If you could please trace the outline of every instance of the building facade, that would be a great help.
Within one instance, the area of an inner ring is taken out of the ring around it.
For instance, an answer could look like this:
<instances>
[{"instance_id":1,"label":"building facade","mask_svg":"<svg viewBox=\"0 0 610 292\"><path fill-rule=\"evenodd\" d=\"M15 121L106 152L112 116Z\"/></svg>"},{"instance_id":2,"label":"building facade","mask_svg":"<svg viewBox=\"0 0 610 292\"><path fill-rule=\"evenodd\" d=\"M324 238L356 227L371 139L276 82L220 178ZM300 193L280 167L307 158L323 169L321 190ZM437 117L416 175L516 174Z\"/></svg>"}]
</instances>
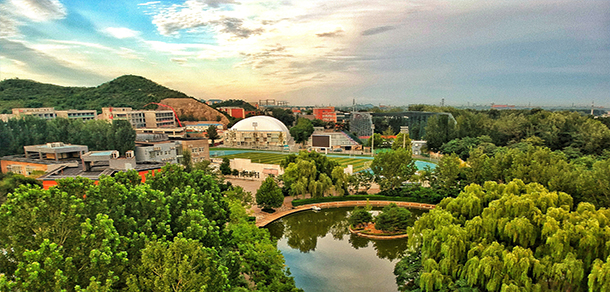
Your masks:
<instances>
[{"instance_id":1,"label":"building facade","mask_svg":"<svg viewBox=\"0 0 610 292\"><path fill-rule=\"evenodd\" d=\"M225 140L224 144L228 146L232 146L254 148L280 148L294 143L288 129L281 121L269 116L253 116L240 121L224 133Z\"/></svg>"},{"instance_id":2,"label":"building facade","mask_svg":"<svg viewBox=\"0 0 610 292\"><path fill-rule=\"evenodd\" d=\"M132 126L137 129L144 128L176 128L176 118L174 112L171 110L134 110L129 107L104 107L102 110L101 119L109 121L116 119L129 121Z\"/></svg>"},{"instance_id":3,"label":"building facade","mask_svg":"<svg viewBox=\"0 0 610 292\"><path fill-rule=\"evenodd\" d=\"M327 107L323 108L314 108L313 110L313 114L315 118L321 120L325 122L331 122L335 123L337 122L337 118L336 114L335 109L334 107Z\"/></svg>"},{"instance_id":4,"label":"building facade","mask_svg":"<svg viewBox=\"0 0 610 292\"><path fill-rule=\"evenodd\" d=\"M238 107L221 107L217 109L226 113L230 116L236 118L244 118L246 117L246 113L245 109Z\"/></svg>"},{"instance_id":5,"label":"building facade","mask_svg":"<svg viewBox=\"0 0 610 292\"><path fill-rule=\"evenodd\" d=\"M137 163L144 162L157 162L165 164L166 163L180 163L182 156L182 147L180 143L173 141L163 141L159 142L136 142L135 153Z\"/></svg>"},{"instance_id":6,"label":"building facade","mask_svg":"<svg viewBox=\"0 0 610 292\"><path fill-rule=\"evenodd\" d=\"M182 147L183 152L186 150L190 150L191 154L191 160L193 164L206 160L210 160L210 156L209 143L208 139L185 139L181 140L176 140L176 142L180 143Z\"/></svg>"}]
</instances>

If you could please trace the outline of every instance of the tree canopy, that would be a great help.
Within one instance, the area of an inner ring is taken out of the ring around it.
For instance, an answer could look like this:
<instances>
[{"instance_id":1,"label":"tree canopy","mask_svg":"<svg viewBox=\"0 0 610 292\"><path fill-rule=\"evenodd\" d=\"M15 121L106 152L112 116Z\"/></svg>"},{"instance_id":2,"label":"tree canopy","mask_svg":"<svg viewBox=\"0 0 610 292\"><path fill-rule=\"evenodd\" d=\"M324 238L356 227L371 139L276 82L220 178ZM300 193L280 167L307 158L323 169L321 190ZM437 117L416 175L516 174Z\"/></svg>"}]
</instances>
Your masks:
<instances>
[{"instance_id":1,"label":"tree canopy","mask_svg":"<svg viewBox=\"0 0 610 292\"><path fill-rule=\"evenodd\" d=\"M406 149L401 147L396 150L392 150L380 153L375 157L371 165L371 169L376 176L379 184L382 190L393 189L401 186L405 182L410 179L417 169L411 155L411 148Z\"/></svg>"},{"instance_id":2,"label":"tree canopy","mask_svg":"<svg viewBox=\"0 0 610 292\"><path fill-rule=\"evenodd\" d=\"M188 173L179 165L168 165L153 176L148 175L145 183L140 183L140 176L134 171L119 173L114 177L103 176L97 185L85 178L66 179L58 181L58 185L47 190L36 187L21 186L8 196L7 200L0 208L0 273L0 291L108 291L113 290L136 291L244 291L249 290L272 291L298 291L284 267L283 258L269 238L268 232L247 221L246 211L239 200L226 198L222 192L229 186L218 184L215 178L198 169Z\"/></svg>"},{"instance_id":3,"label":"tree canopy","mask_svg":"<svg viewBox=\"0 0 610 292\"><path fill-rule=\"evenodd\" d=\"M485 291L538 291L604 291L608 286L607 276L610 258L610 250L607 245L610 240L610 211L606 209L596 209L591 203L581 203L574 209L572 197L562 192L551 192L539 184L525 184L519 179L506 184L487 182L482 186L471 184L456 198L445 198L437 207L421 217L408 232L411 248L421 252L421 269L419 273L419 288L426 291L437 290L464 284ZM414 279L412 272L402 266L396 273L412 273L400 279ZM413 256L402 260L414 261ZM400 285L407 291L409 285Z\"/></svg>"},{"instance_id":4,"label":"tree canopy","mask_svg":"<svg viewBox=\"0 0 610 292\"><path fill-rule=\"evenodd\" d=\"M299 118L295 126L290 128L290 133L296 143L304 143L310 137L314 130L313 124L310 120L303 118Z\"/></svg>"}]
</instances>

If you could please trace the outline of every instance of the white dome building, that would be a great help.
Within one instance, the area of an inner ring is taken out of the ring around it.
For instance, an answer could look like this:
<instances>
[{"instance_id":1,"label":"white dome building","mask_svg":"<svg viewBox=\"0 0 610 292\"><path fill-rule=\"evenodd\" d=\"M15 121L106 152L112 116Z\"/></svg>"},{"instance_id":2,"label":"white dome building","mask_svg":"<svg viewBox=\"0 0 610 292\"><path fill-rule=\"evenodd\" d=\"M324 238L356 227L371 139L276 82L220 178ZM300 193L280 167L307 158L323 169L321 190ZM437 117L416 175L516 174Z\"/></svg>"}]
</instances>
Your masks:
<instances>
[{"instance_id":1,"label":"white dome building","mask_svg":"<svg viewBox=\"0 0 610 292\"><path fill-rule=\"evenodd\" d=\"M230 146L236 146L258 148L273 148L284 147L284 145L289 145L294 144L288 128L278 119L268 116L254 116L242 120L237 123L227 131L225 133L225 145Z\"/></svg>"}]
</instances>

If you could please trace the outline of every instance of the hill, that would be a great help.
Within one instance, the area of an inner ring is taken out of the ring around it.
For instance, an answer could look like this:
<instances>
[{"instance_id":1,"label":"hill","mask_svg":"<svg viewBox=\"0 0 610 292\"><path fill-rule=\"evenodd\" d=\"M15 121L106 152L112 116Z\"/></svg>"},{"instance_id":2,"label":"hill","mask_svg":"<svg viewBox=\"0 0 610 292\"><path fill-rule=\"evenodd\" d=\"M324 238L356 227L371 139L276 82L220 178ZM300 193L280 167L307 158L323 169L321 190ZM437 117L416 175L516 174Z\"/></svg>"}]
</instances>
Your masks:
<instances>
[{"instance_id":1,"label":"hill","mask_svg":"<svg viewBox=\"0 0 610 292\"><path fill-rule=\"evenodd\" d=\"M159 102L166 98L196 100L181 92L167 88L143 77L131 75L125 75L95 87L65 87L56 85L40 83L32 80L11 79L0 82L0 113L10 113L11 108L22 107L53 107L57 109L94 109L100 111L102 107L131 107L135 109L142 109L148 102ZM206 107L208 105L200 104Z\"/></svg>"},{"instance_id":2,"label":"hill","mask_svg":"<svg viewBox=\"0 0 610 292\"><path fill-rule=\"evenodd\" d=\"M217 121L222 123L226 126L229 122L229 119L224 115L218 111L212 108L205 104L193 99L177 98L170 98L164 99L160 103L170 106L175 109L176 113L181 120L184 116L188 118L184 120L194 120Z\"/></svg>"},{"instance_id":3,"label":"hill","mask_svg":"<svg viewBox=\"0 0 610 292\"><path fill-rule=\"evenodd\" d=\"M245 101L241 100L228 99L230 100L228 100L223 101L223 102L212 105L212 107L216 109L222 107L239 107L244 109L247 111L253 111L258 110L253 105Z\"/></svg>"}]
</instances>

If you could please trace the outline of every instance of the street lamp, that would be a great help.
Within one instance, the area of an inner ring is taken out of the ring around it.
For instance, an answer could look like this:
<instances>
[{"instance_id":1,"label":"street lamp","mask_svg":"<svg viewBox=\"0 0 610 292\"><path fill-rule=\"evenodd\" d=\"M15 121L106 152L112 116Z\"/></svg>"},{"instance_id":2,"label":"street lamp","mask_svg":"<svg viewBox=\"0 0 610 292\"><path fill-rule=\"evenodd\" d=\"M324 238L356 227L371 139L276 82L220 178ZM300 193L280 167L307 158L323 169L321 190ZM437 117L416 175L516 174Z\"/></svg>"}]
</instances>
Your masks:
<instances>
[{"instance_id":1,"label":"street lamp","mask_svg":"<svg viewBox=\"0 0 610 292\"><path fill-rule=\"evenodd\" d=\"M258 139L256 131L257 123L258 122L252 122L252 125L254 129L254 138L253 136L254 140L255 148L258 149L258 144L257 146Z\"/></svg>"},{"instance_id":2,"label":"street lamp","mask_svg":"<svg viewBox=\"0 0 610 292\"><path fill-rule=\"evenodd\" d=\"M375 126L373 123L371 126L372 133L371 138L371 153L373 157L374 155L374 132Z\"/></svg>"}]
</instances>

